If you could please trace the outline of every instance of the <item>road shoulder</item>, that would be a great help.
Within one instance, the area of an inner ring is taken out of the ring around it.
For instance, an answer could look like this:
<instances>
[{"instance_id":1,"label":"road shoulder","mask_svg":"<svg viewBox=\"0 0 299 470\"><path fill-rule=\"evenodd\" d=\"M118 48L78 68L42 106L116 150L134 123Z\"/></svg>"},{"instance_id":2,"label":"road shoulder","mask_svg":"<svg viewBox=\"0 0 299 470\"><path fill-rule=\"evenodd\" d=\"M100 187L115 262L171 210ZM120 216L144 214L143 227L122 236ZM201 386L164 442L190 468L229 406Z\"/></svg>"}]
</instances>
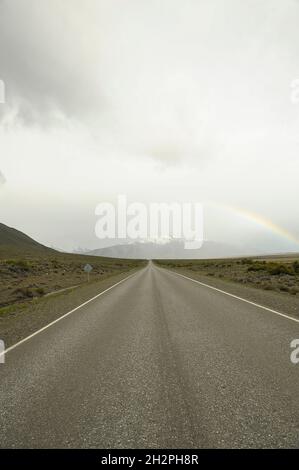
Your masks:
<instances>
[{"instance_id":1,"label":"road shoulder","mask_svg":"<svg viewBox=\"0 0 299 470\"><path fill-rule=\"evenodd\" d=\"M131 274L136 272L141 268L134 269L111 276L104 279L86 284L42 298L35 299L25 304L15 304L9 307L5 312L0 314L0 338L4 341L6 349L7 348L20 341L63 315L73 309L122 280Z\"/></svg>"},{"instance_id":2,"label":"road shoulder","mask_svg":"<svg viewBox=\"0 0 299 470\"><path fill-rule=\"evenodd\" d=\"M185 269L163 268L188 277L229 293L255 303L288 315L294 316L295 318L299 318L299 306L298 299L287 294L264 290L242 285L231 281L209 277Z\"/></svg>"}]
</instances>

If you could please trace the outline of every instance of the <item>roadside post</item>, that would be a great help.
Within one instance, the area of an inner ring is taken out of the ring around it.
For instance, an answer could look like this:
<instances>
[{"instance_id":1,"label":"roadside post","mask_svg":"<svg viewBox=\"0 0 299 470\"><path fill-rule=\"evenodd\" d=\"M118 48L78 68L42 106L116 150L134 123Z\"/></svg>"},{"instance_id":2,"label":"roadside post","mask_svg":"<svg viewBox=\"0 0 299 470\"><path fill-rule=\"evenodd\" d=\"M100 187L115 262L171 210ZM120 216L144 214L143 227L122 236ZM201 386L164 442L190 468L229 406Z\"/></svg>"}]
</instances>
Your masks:
<instances>
[{"instance_id":1,"label":"roadside post","mask_svg":"<svg viewBox=\"0 0 299 470\"><path fill-rule=\"evenodd\" d=\"M4 341L0 339L0 364L4 364L5 362L5 345Z\"/></svg>"},{"instance_id":2,"label":"roadside post","mask_svg":"<svg viewBox=\"0 0 299 470\"><path fill-rule=\"evenodd\" d=\"M84 268L84 270L87 274L87 280L89 283L90 277L90 272L91 272L93 268L90 264L86 264Z\"/></svg>"}]
</instances>

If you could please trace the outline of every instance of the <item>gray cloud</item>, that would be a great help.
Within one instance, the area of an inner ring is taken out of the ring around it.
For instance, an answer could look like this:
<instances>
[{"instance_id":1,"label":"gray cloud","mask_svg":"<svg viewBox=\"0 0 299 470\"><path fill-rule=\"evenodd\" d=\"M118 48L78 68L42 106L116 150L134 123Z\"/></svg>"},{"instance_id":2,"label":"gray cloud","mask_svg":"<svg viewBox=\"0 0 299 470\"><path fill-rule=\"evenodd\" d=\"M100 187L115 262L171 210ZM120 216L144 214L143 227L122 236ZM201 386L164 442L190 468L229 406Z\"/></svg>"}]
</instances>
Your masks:
<instances>
[{"instance_id":1,"label":"gray cloud","mask_svg":"<svg viewBox=\"0 0 299 470\"><path fill-rule=\"evenodd\" d=\"M40 230L40 223L35 221L36 201L56 216L53 199L53 180L59 199L68 197L75 207L80 203L81 217L87 210L91 217L98 198L112 198L119 190L147 200L155 198L185 200L218 200L263 213L282 225L292 224L292 230L299 230L297 219L288 215L296 213L297 190L299 109L290 100L290 83L299 76L298 44L299 4L292 0L185 0L127 0L0 0L0 79L5 80L7 104L0 106L0 142L1 168L7 177L7 218L18 222L20 193L31 194L34 209L26 224ZM223 226L217 220L212 230L217 234L222 234ZM61 240L49 240L48 244L61 244ZM62 210L67 212L69 206L66 202ZM82 233L81 245L86 245Z\"/></svg>"},{"instance_id":2,"label":"gray cloud","mask_svg":"<svg viewBox=\"0 0 299 470\"><path fill-rule=\"evenodd\" d=\"M17 119L24 125L61 125L61 119L75 119L85 124L100 142L104 135L118 147L134 152L171 162L186 159L188 155L204 160L200 138L206 131L214 137L222 132L233 132L242 126L249 134L266 123L281 121L282 112L289 116L289 103L286 98L290 81L297 72L298 6L293 0L255 0L248 2L214 0L210 2L181 1L149 2L132 0L121 5L118 1L96 0L74 0L70 2L58 0L3 0L0 4L0 72L7 85L8 106L14 107ZM209 158L213 158L213 152L208 150Z\"/></svg>"},{"instance_id":3,"label":"gray cloud","mask_svg":"<svg viewBox=\"0 0 299 470\"><path fill-rule=\"evenodd\" d=\"M1 75L7 85L7 99L9 103L17 106L20 118L27 124L31 124L46 116L51 121L55 112L60 111L68 116L78 116L82 115L102 106L102 100L100 90L97 86L97 61L96 57L97 45L93 39L92 28L92 20L97 3L93 0L87 0L84 5L77 0L72 1L72 5L56 0L47 1L25 0L3 0L0 4L0 53Z\"/></svg>"}]
</instances>

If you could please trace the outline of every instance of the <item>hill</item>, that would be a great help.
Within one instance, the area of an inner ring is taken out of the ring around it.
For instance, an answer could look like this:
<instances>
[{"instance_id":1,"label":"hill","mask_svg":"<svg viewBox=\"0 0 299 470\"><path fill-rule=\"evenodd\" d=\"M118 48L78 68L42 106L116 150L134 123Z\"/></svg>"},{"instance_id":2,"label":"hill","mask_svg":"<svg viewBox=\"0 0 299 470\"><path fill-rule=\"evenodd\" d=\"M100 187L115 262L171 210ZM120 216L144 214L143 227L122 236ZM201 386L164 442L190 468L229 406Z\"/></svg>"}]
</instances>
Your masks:
<instances>
[{"instance_id":1,"label":"hill","mask_svg":"<svg viewBox=\"0 0 299 470\"><path fill-rule=\"evenodd\" d=\"M39 243L31 238L27 235L20 231L14 228L8 226L0 222L0 258L5 258L15 256L51 254L55 254L55 251Z\"/></svg>"},{"instance_id":2,"label":"hill","mask_svg":"<svg viewBox=\"0 0 299 470\"><path fill-rule=\"evenodd\" d=\"M63 253L44 246L23 233L13 228L0 223L0 279L1 283L0 298L0 316L1 308L17 303L23 303L37 297L41 297L48 294L86 284L88 279L84 267L87 263L92 265L93 269L90 278L90 282L100 281L112 276L128 272L145 264L141 261L116 259L97 257L99 258L77 254Z\"/></svg>"}]
</instances>

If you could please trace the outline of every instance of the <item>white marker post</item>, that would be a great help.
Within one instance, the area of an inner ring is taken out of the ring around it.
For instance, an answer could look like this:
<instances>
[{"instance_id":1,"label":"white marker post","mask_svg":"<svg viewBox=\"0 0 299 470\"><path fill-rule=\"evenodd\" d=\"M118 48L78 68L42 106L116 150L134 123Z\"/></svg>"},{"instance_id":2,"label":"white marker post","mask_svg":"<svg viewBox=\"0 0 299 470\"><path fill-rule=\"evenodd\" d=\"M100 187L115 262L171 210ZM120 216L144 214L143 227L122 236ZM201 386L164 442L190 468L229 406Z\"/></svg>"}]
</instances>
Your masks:
<instances>
[{"instance_id":1,"label":"white marker post","mask_svg":"<svg viewBox=\"0 0 299 470\"><path fill-rule=\"evenodd\" d=\"M4 341L0 339L0 364L4 364L5 362L5 345Z\"/></svg>"},{"instance_id":2,"label":"white marker post","mask_svg":"<svg viewBox=\"0 0 299 470\"><path fill-rule=\"evenodd\" d=\"M84 268L84 270L87 274L87 279L89 283L90 277L90 272L91 272L93 268L90 264L86 264Z\"/></svg>"}]
</instances>

